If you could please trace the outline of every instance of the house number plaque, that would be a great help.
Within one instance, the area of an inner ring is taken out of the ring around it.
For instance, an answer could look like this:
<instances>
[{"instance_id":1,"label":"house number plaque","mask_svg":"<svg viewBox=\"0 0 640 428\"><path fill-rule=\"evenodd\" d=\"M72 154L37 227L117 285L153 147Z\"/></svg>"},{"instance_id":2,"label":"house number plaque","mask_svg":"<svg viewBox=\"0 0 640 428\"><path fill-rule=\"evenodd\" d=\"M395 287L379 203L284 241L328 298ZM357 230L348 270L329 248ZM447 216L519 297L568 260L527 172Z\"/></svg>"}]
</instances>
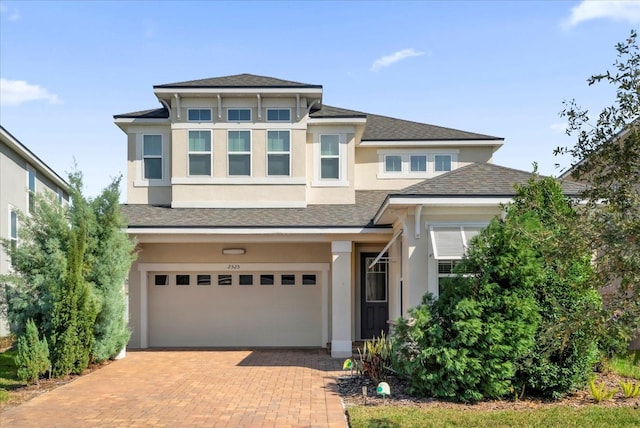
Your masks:
<instances>
[{"instance_id":1,"label":"house number plaque","mask_svg":"<svg viewBox=\"0 0 640 428\"><path fill-rule=\"evenodd\" d=\"M229 264L227 267L228 270L240 270L241 268L239 264Z\"/></svg>"}]
</instances>

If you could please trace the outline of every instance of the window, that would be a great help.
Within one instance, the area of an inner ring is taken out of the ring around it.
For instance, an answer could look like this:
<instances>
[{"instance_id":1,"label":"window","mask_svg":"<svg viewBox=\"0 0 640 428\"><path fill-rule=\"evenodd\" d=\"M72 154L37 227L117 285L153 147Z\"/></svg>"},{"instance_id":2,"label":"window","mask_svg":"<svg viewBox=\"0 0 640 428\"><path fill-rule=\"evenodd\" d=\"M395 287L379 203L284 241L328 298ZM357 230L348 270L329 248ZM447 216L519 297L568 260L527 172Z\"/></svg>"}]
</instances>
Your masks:
<instances>
[{"instance_id":1,"label":"window","mask_svg":"<svg viewBox=\"0 0 640 428\"><path fill-rule=\"evenodd\" d=\"M250 131L228 131L228 176L251 176L251 135Z\"/></svg>"},{"instance_id":2,"label":"window","mask_svg":"<svg viewBox=\"0 0 640 428\"><path fill-rule=\"evenodd\" d=\"M210 122L212 119L212 109L188 109L188 121L201 122Z\"/></svg>"},{"instance_id":3,"label":"window","mask_svg":"<svg viewBox=\"0 0 640 428\"><path fill-rule=\"evenodd\" d=\"M260 277L260 284L263 285L274 285L274 275L272 274L261 274Z\"/></svg>"},{"instance_id":4,"label":"window","mask_svg":"<svg viewBox=\"0 0 640 428\"><path fill-rule=\"evenodd\" d=\"M167 286L169 281L169 276L167 275L155 275L154 280L154 284L157 286Z\"/></svg>"},{"instance_id":5,"label":"window","mask_svg":"<svg viewBox=\"0 0 640 428\"><path fill-rule=\"evenodd\" d=\"M207 285L211 285L211 275L207 274L201 274L197 275L197 285L202 286Z\"/></svg>"},{"instance_id":6,"label":"window","mask_svg":"<svg viewBox=\"0 0 640 428\"><path fill-rule=\"evenodd\" d=\"M402 170L402 156L398 155L386 155L385 158L385 172L401 172Z\"/></svg>"},{"instance_id":7,"label":"window","mask_svg":"<svg viewBox=\"0 0 640 428\"><path fill-rule=\"evenodd\" d=\"M434 158L434 168L436 172L451 171L451 166L452 160L450 155L435 155Z\"/></svg>"},{"instance_id":8,"label":"window","mask_svg":"<svg viewBox=\"0 0 640 428\"><path fill-rule=\"evenodd\" d=\"M163 170L162 143L162 135L143 135L143 178L150 180L161 180L163 177Z\"/></svg>"},{"instance_id":9,"label":"window","mask_svg":"<svg viewBox=\"0 0 640 428\"><path fill-rule=\"evenodd\" d=\"M228 274L221 274L223 275L218 275L218 285L221 286L231 286L232 284L232 275Z\"/></svg>"},{"instance_id":10,"label":"window","mask_svg":"<svg viewBox=\"0 0 640 428\"><path fill-rule=\"evenodd\" d=\"M320 135L320 179L340 179L340 157L339 152L340 148L339 139L339 135Z\"/></svg>"},{"instance_id":11,"label":"window","mask_svg":"<svg viewBox=\"0 0 640 428\"><path fill-rule=\"evenodd\" d=\"M9 237L11 249L15 250L17 246L18 236L18 216L16 210L10 209L10 235Z\"/></svg>"},{"instance_id":12,"label":"window","mask_svg":"<svg viewBox=\"0 0 640 428\"><path fill-rule=\"evenodd\" d=\"M180 274L176 275L176 285L181 286L188 286L190 283L190 275L186 274Z\"/></svg>"},{"instance_id":13,"label":"window","mask_svg":"<svg viewBox=\"0 0 640 428\"><path fill-rule=\"evenodd\" d=\"M60 205L63 203L64 199L64 195L63 191L59 188L57 188L57 192L58 202Z\"/></svg>"},{"instance_id":14,"label":"window","mask_svg":"<svg viewBox=\"0 0 640 428\"><path fill-rule=\"evenodd\" d=\"M36 174L35 170L28 166L28 209L30 213L33 213L35 209L35 203L36 181Z\"/></svg>"},{"instance_id":15,"label":"window","mask_svg":"<svg viewBox=\"0 0 640 428\"><path fill-rule=\"evenodd\" d=\"M205 130L191 130L188 135L189 165L189 175L194 176L198 175L205 176L211 176L211 131Z\"/></svg>"},{"instance_id":16,"label":"window","mask_svg":"<svg viewBox=\"0 0 640 428\"><path fill-rule=\"evenodd\" d=\"M253 275L249 274L240 274L239 277L239 284L242 285L253 285Z\"/></svg>"},{"instance_id":17,"label":"window","mask_svg":"<svg viewBox=\"0 0 640 428\"><path fill-rule=\"evenodd\" d=\"M281 284L284 285L295 285L295 275L293 274L282 274L281 277Z\"/></svg>"},{"instance_id":18,"label":"window","mask_svg":"<svg viewBox=\"0 0 640 428\"><path fill-rule=\"evenodd\" d=\"M290 131L267 131L267 175L272 176L290 176Z\"/></svg>"},{"instance_id":19,"label":"window","mask_svg":"<svg viewBox=\"0 0 640 428\"><path fill-rule=\"evenodd\" d=\"M425 155L411 155L410 158L410 171L413 172L426 172L427 170L427 156Z\"/></svg>"},{"instance_id":20,"label":"window","mask_svg":"<svg viewBox=\"0 0 640 428\"><path fill-rule=\"evenodd\" d=\"M439 294L443 293L442 292L442 288L445 283L445 278L450 278L456 276L456 274L454 274L454 270L461 260L444 260L438 260L438 282ZM471 276L472 272L459 272L464 276Z\"/></svg>"},{"instance_id":21,"label":"window","mask_svg":"<svg viewBox=\"0 0 640 428\"><path fill-rule=\"evenodd\" d=\"M275 109L267 108L267 121L272 122L290 122L291 118L291 113L290 109Z\"/></svg>"},{"instance_id":22,"label":"window","mask_svg":"<svg viewBox=\"0 0 640 428\"><path fill-rule=\"evenodd\" d=\"M251 121L251 109L227 109L227 121L234 122L244 122Z\"/></svg>"},{"instance_id":23,"label":"window","mask_svg":"<svg viewBox=\"0 0 640 428\"><path fill-rule=\"evenodd\" d=\"M303 274L302 277L302 284L305 285L316 285L316 275L314 274Z\"/></svg>"}]
</instances>

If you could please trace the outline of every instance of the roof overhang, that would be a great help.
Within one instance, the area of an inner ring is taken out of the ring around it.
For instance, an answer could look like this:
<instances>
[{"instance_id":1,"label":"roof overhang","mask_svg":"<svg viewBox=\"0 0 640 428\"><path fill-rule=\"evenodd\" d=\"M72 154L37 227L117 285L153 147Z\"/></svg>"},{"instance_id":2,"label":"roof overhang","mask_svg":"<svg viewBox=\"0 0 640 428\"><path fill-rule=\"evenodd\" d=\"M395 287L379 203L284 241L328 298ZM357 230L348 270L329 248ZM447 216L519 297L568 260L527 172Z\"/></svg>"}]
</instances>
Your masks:
<instances>
[{"instance_id":1,"label":"roof overhang","mask_svg":"<svg viewBox=\"0 0 640 428\"><path fill-rule=\"evenodd\" d=\"M0 126L0 136L3 143L4 143L23 158L26 159L29 164L36 168L38 172L43 174L57 186L66 192L68 192L69 184L60 176L36 155L18 140L2 126Z\"/></svg>"},{"instance_id":2,"label":"roof overhang","mask_svg":"<svg viewBox=\"0 0 640 428\"><path fill-rule=\"evenodd\" d=\"M494 152L504 144L504 140L500 139L485 139L479 140L475 139L473 140L362 140L359 146L364 147L395 147L400 146L404 147L411 146L421 147L430 146L438 147L449 146L453 146L457 147L462 146L490 146L494 148Z\"/></svg>"},{"instance_id":3,"label":"roof overhang","mask_svg":"<svg viewBox=\"0 0 640 428\"><path fill-rule=\"evenodd\" d=\"M154 94L159 98L170 98L177 94L181 96L208 96L221 95L232 96L255 95L260 94L293 96L298 95L313 96L318 98L322 98L322 88L312 87L154 87Z\"/></svg>"},{"instance_id":4,"label":"roof overhang","mask_svg":"<svg viewBox=\"0 0 640 428\"><path fill-rule=\"evenodd\" d=\"M497 207L512 202L513 195L489 195L485 196L471 195L389 195L385 200L374 217L373 224L388 224L393 222L395 218L391 212L398 209L420 206L429 207Z\"/></svg>"},{"instance_id":5,"label":"roof overhang","mask_svg":"<svg viewBox=\"0 0 640 428\"><path fill-rule=\"evenodd\" d=\"M329 117L324 118L311 118L307 120L307 124L312 125L341 124L366 124L366 118L347 118Z\"/></svg>"},{"instance_id":6,"label":"roof overhang","mask_svg":"<svg viewBox=\"0 0 640 428\"><path fill-rule=\"evenodd\" d=\"M133 125L170 125L170 118L137 118L119 117L114 119L114 123L121 129L126 132L126 127Z\"/></svg>"}]
</instances>

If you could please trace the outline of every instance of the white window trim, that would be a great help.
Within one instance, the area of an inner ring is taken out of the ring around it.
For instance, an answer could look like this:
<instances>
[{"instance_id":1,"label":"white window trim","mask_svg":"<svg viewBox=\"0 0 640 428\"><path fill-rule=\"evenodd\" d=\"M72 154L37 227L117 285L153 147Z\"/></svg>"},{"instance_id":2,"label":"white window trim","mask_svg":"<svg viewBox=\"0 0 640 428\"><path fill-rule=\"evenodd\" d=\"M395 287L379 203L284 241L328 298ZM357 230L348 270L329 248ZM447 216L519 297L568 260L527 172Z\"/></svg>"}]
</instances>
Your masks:
<instances>
[{"instance_id":1,"label":"white window trim","mask_svg":"<svg viewBox=\"0 0 640 428\"><path fill-rule=\"evenodd\" d=\"M478 229L482 229L487 227L488 223L440 223L428 225L430 235L431 253L432 257L436 260L461 260L464 256L439 255L437 248L435 234L437 229L459 229L464 251L465 254L468 249L469 243L472 237L476 235L471 233L474 232Z\"/></svg>"},{"instance_id":2,"label":"white window trim","mask_svg":"<svg viewBox=\"0 0 640 428\"><path fill-rule=\"evenodd\" d=\"M312 183L312 187L349 187L349 182L347 178L347 144L346 133L342 132L332 132L328 131L316 134L314 144L314 179ZM339 163L339 179L327 179L321 178L321 137L325 135L337 135L339 138L339 151L338 155Z\"/></svg>"},{"instance_id":3,"label":"white window trim","mask_svg":"<svg viewBox=\"0 0 640 428\"><path fill-rule=\"evenodd\" d=\"M266 122L275 123L291 123L292 114L291 113L291 108L287 108L283 107L282 108L274 107L269 107L265 109L265 120ZM289 111L289 120L270 120L268 119L268 115L270 110L285 110Z\"/></svg>"},{"instance_id":4,"label":"white window trim","mask_svg":"<svg viewBox=\"0 0 640 428\"><path fill-rule=\"evenodd\" d=\"M227 115L226 116L227 122L238 123L244 122L242 123L252 122L253 117L252 108L248 107L228 107L226 110ZM247 120L230 120L229 117L229 112L232 110L248 110L249 112L249 119Z\"/></svg>"},{"instance_id":5,"label":"white window trim","mask_svg":"<svg viewBox=\"0 0 640 428\"><path fill-rule=\"evenodd\" d=\"M30 216L31 212L30 205L31 198L33 198L34 210L35 208L35 195L37 191L37 172L35 168L28 164L27 163L26 172L26 207L27 207L26 211ZM34 185L33 191L30 187L30 174L33 173L34 179Z\"/></svg>"},{"instance_id":6,"label":"white window trim","mask_svg":"<svg viewBox=\"0 0 640 428\"><path fill-rule=\"evenodd\" d=\"M234 178L242 177L247 178L253 177L253 156L252 152L253 146L253 137L251 129L235 129L227 131L227 145L226 149L227 155L226 161L227 165L227 177ZM229 132L241 132L243 131L249 132L250 139L249 142L249 152L229 152ZM229 157L231 154L238 155L244 155L249 154L249 175L230 175L229 166L230 166Z\"/></svg>"},{"instance_id":7,"label":"white window trim","mask_svg":"<svg viewBox=\"0 0 640 428\"><path fill-rule=\"evenodd\" d=\"M209 123L213 122L213 110L212 108L200 107L193 107L191 108L187 108L187 122L200 123ZM189 114L191 110L197 110L199 111L204 110L208 110L210 113L211 120L190 120L189 118Z\"/></svg>"},{"instance_id":8,"label":"white window trim","mask_svg":"<svg viewBox=\"0 0 640 428\"><path fill-rule=\"evenodd\" d=\"M189 129L187 132L187 177L200 177L204 178L213 176L213 134L211 130L195 129ZM209 155L210 169L210 175L191 175L190 166L190 154L199 154L197 155L207 154ZM198 132L209 132L210 136L210 151L197 151L191 152L189 148L189 135L191 131Z\"/></svg>"},{"instance_id":9,"label":"white window trim","mask_svg":"<svg viewBox=\"0 0 640 428\"><path fill-rule=\"evenodd\" d=\"M11 205L8 205L8 231L7 235L10 242L15 241L17 246L19 240L18 236L19 234L20 223L18 213L19 213L17 208ZM14 238L11 233L12 225L12 213L15 213L16 217L16 237Z\"/></svg>"},{"instance_id":10,"label":"white window trim","mask_svg":"<svg viewBox=\"0 0 640 428\"><path fill-rule=\"evenodd\" d=\"M451 157L451 169L452 171L459 166L457 161L459 150L444 151L440 150L414 149L393 149L389 150L378 150L378 179L401 179L424 178L431 178L445 173L449 171L435 171L435 156L447 156ZM402 166L401 171L396 172L394 171L390 172L386 171L386 164L385 162L386 156L402 156ZM427 157L426 171L411 171L411 156L422 155Z\"/></svg>"},{"instance_id":11,"label":"white window trim","mask_svg":"<svg viewBox=\"0 0 640 428\"><path fill-rule=\"evenodd\" d=\"M168 137L166 133L159 130L149 130L146 132L142 132L136 133L136 178L133 183L134 187L170 186L170 181L169 166L170 162L168 158L168 144L166 144ZM144 179L144 135L160 135L162 144L162 171L163 175L162 179Z\"/></svg>"},{"instance_id":12,"label":"white window trim","mask_svg":"<svg viewBox=\"0 0 640 428\"><path fill-rule=\"evenodd\" d=\"M267 177L272 177L276 178L281 177L292 177L292 151L291 130L279 130L281 129L273 130L269 129L266 133L265 150L265 172ZM284 154L289 154L289 175L269 175L269 155L271 154L279 155ZM286 131L289 135L289 151L285 152L275 151L270 153L268 146L269 132L281 132Z\"/></svg>"}]
</instances>

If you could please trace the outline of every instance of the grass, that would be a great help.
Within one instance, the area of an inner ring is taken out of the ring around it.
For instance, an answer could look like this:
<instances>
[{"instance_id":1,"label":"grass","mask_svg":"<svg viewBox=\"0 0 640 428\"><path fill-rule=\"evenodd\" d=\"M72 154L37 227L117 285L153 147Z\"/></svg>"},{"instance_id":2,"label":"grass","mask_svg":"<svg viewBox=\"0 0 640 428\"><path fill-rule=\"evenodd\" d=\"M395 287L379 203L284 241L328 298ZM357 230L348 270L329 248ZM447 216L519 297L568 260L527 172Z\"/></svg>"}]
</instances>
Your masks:
<instances>
[{"instance_id":1,"label":"grass","mask_svg":"<svg viewBox=\"0 0 640 428\"><path fill-rule=\"evenodd\" d=\"M640 362L637 361L633 362L636 358L634 353L630 353L630 354L622 356L617 356L608 361L607 365L608 369L618 375L635 379L640 380Z\"/></svg>"},{"instance_id":2,"label":"grass","mask_svg":"<svg viewBox=\"0 0 640 428\"><path fill-rule=\"evenodd\" d=\"M640 411L632 407L610 408L599 407L577 408L554 407L542 409L499 411L483 411L448 409L423 409L396 407L371 407L357 406L349 409L348 412L352 428L367 428L400 427L404 428L451 427L538 427L542 428L563 427L635 427L640 426Z\"/></svg>"},{"instance_id":3,"label":"grass","mask_svg":"<svg viewBox=\"0 0 640 428\"><path fill-rule=\"evenodd\" d=\"M10 390L16 389L25 385L24 382L19 381L17 377L17 368L15 364L15 357L17 353L17 349L13 348L0 353L0 403L9 400L10 396Z\"/></svg>"}]
</instances>

